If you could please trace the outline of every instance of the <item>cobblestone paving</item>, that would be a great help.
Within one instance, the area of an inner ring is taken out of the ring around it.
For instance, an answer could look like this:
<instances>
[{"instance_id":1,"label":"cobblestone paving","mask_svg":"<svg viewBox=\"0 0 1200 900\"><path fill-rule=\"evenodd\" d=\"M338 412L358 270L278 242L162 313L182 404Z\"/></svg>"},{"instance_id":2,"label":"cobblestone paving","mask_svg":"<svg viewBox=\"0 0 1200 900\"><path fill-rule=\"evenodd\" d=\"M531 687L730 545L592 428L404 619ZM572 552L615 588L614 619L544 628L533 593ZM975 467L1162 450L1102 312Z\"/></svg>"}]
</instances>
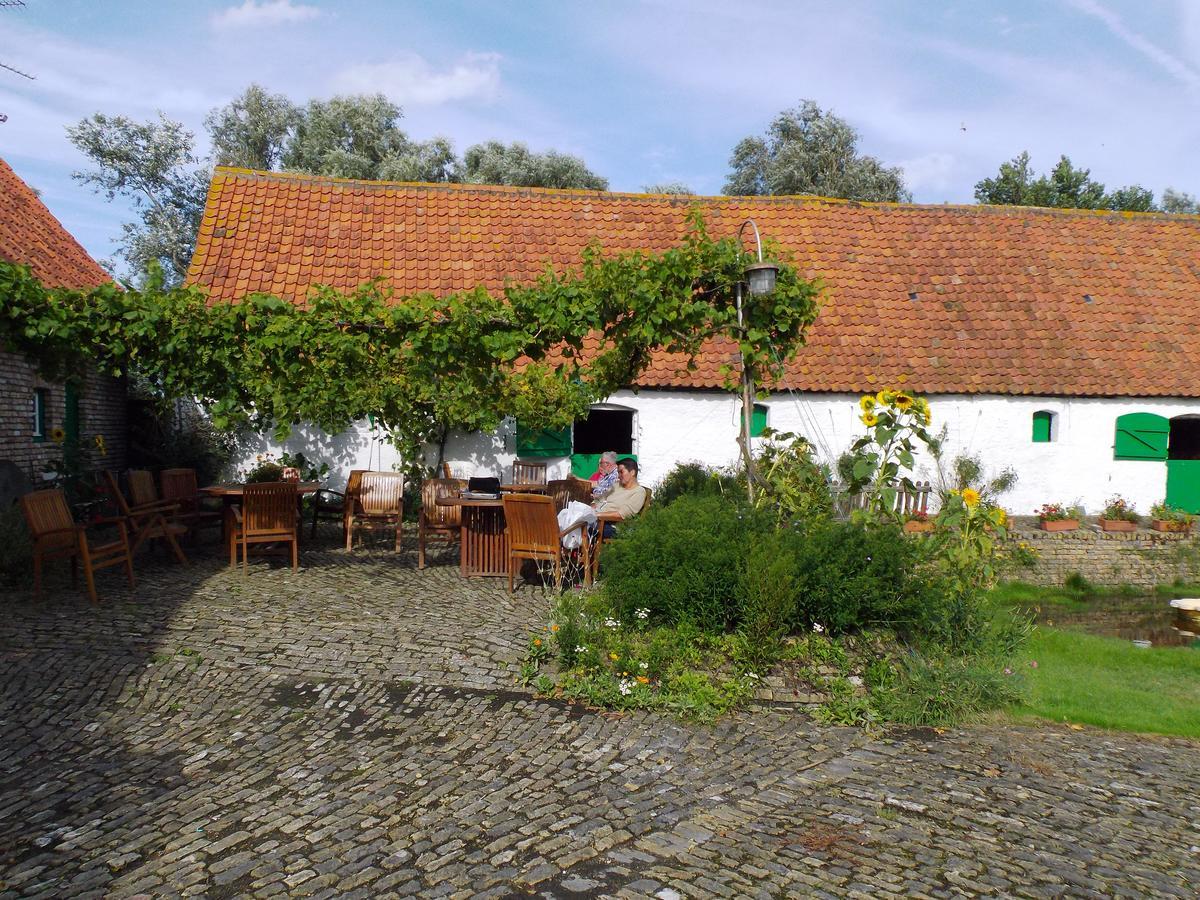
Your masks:
<instances>
[{"instance_id":1,"label":"cobblestone paving","mask_svg":"<svg viewBox=\"0 0 1200 900\"><path fill-rule=\"evenodd\" d=\"M186 570L143 556L134 592L106 573L101 584L111 602L94 611L63 583L41 604L20 592L5 594L0 640L0 896L543 896L552 897L817 896L1196 896L1200 878L1200 748L1195 743L1054 728L985 727L946 733L916 730L870 740L856 730L820 728L801 715L761 709L704 728L653 715L608 717L517 691L511 676L530 630L543 620L548 600L531 587L510 598L499 582L460 580L450 561L418 573L413 556L305 550L300 574L259 562L245 579L203 554Z\"/></svg>"}]
</instances>

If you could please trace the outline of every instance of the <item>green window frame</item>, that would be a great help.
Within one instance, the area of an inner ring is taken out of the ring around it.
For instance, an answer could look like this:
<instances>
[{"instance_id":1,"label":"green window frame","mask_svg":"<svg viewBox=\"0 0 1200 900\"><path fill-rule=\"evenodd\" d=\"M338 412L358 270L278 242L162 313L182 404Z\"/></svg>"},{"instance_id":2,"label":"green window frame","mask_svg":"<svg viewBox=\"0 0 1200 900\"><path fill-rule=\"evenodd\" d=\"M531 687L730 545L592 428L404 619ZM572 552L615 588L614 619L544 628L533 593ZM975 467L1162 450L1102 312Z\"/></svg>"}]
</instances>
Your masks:
<instances>
[{"instance_id":1,"label":"green window frame","mask_svg":"<svg viewBox=\"0 0 1200 900\"><path fill-rule=\"evenodd\" d=\"M543 429L526 427L518 421L516 427L516 451L518 456L536 458L570 456L572 452L572 430L569 426L562 429Z\"/></svg>"},{"instance_id":2,"label":"green window frame","mask_svg":"<svg viewBox=\"0 0 1200 900\"><path fill-rule=\"evenodd\" d=\"M1036 443L1053 442L1053 427L1054 413L1043 410L1033 412L1032 421L1032 442Z\"/></svg>"},{"instance_id":3,"label":"green window frame","mask_svg":"<svg viewBox=\"0 0 1200 900\"><path fill-rule=\"evenodd\" d=\"M1163 461L1167 459L1170 426L1168 419L1155 414L1139 412L1126 414L1118 417L1115 424L1114 453L1114 460L1143 460Z\"/></svg>"},{"instance_id":4,"label":"green window frame","mask_svg":"<svg viewBox=\"0 0 1200 900\"><path fill-rule=\"evenodd\" d=\"M753 403L751 419L751 437L760 437L766 429L768 424L768 408L766 404Z\"/></svg>"},{"instance_id":5,"label":"green window frame","mask_svg":"<svg viewBox=\"0 0 1200 900\"><path fill-rule=\"evenodd\" d=\"M47 441L47 428L46 424L49 401L49 391L44 388L38 388L33 391L32 406L33 432L33 441L39 443Z\"/></svg>"}]
</instances>

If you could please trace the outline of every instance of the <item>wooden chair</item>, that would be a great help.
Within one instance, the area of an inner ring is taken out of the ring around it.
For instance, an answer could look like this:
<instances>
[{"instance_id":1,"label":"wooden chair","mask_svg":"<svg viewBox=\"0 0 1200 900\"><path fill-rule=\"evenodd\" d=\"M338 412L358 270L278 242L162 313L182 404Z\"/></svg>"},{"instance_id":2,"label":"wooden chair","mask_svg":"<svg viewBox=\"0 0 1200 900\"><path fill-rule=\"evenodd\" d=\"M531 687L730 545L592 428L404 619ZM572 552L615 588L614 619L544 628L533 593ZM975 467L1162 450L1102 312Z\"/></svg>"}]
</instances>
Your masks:
<instances>
[{"instance_id":1,"label":"wooden chair","mask_svg":"<svg viewBox=\"0 0 1200 900\"><path fill-rule=\"evenodd\" d=\"M505 494L502 499L507 528L509 547L508 576L510 593L514 592L514 582L517 560L529 559L537 562L552 561L554 565L554 583L557 587L561 581L564 558L572 552L563 547L561 538L574 531L580 531L581 537L582 566L586 584L593 582L586 522L581 522L564 529L559 528L553 499L549 496L529 494Z\"/></svg>"},{"instance_id":2,"label":"wooden chair","mask_svg":"<svg viewBox=\"0 0 1200 900\"><path fill-rule=\"evenodd\" d=\"M561 511L571 500L589 504L593 502L591 482L577 478L572 476L566 479L552 480L547 483L547 492L555 501L556 510Z\"/></svg>"},{"instance_id":3,"label":"wooden chair","mask_svg":"<svg viewBox=\"0 0 1200 900\"><path fill-rule=\"evenodd\" d=\"M295 482L270 482L245 485L241 504L230 507L230 567L236 567L239 547L241 551L244 575L248 570L248 554L250 545L268 543L290 543L292 570L298 569L298 530L297 487Z\"/></svg>"},{"instance_id":4,"label":"wooden chair","mask_svg":"<svg viewBox=\"0 0 1200 900\"><path fill-rule=\"evenodd\" d=\"M397 552L401 549L403 526L403 496L404 478L400 473L380 472L363 472L355 502L346 504L352 509L347 521L346 538L346 551L352 551L355 531L395 528L395 548Z\"/></svg>"},{"instance_id":5,"label":"wooden chair","mask_svg":"<svg viewBox=\"0 0 1200 900\"><path fill-rule=\"evenodd\" d=\"M171 518L186 526L189 537L193 537L201 527L222 527L223 514L221 510L204 508L201 503L202 496L199 492L196 470L189 468L164 469L160 475L161 490L163 501L176 504L178 508Z\"/></svg>"},{"instance_id":6,"label":"wooden chair","mask_svg":"<svg viewBox=\"0 0 1200 900\"><path fill-rule=\"evenodd\" d=\"M311 536L315 539L319 519L341 522L344 543L352 508L352 501L358 491L364 470L353 470L349 473L345 492L323 488L313 493L313 513L311 531Z\"/></svg>"},{"instance_id":7,"label":"wooden chair","mask_svg":"<svg viewBox=\"0 0 1200 900\"><path fill-rule=\"evenodd\" d=\"M188 526L173 521L173 517L179 510L178 504L170 501L157 501L139 505L130 503L120 489L116 476L107 470L104 475L108 491L132 532L132 551L136 552L146 541L163 539L179 563L187 565L188 561L177 539L188 532ZM142 488L144 497L145 484Z\"/></svg>"},{"instance_id":8,"label":"wooden chair","mask_svg":"<svg viewBox=\"0 0 1200 900\"><path fill-rule=\"evenodd\" d=\"M512 464L512 484L547 484L547 465L543 463L536 463L517 460Z\"/></svg>"},{"instance_id":9,"label":"wooden chair","mask_svg":"<svg viewBox=\"0 0 1200 900\"><path fill-rule=\"evenodd\" d=\"M418 569L425 568L425 553L426 543L430 536L435 535L449 541L461 540L461 507L438 505L437 499L455 496L466 487L466 482L460 479L444 478L442 479L427 479L422 485L421 492L422 504L418 525Z\"/></svg>"},{"instance_id":10,"label":"wooden chair","mask_svg":"<svg viewBox=\"0 0 1200 900\"><path fill-rule=\"evenodd\" d=\"M97 520L97 524L114 524L119 534L118 540L93 545L88 537L84 526L74 522L62 490L54 489L33 492L20 497L21 509L33 541L34 595L40 598L42 591L42 564L47 560L70 558L72 586L76 585L78 565L82 561L89 599L94 605L99 602L94 577L95 570L118 565L123 566L131 588L136 584L132 566L132 556L125 521L121 518L108 518Z\"/></svg>"},{"instance_id":11,"label":"wooden chair","mask_svg":"<svg viewBox=\"0 0 1200 900\"><path fill-rule=\"evenodd\" d=\"M133 506L138 507L159 503L161 499L158 495L152 473L147 470L128 470L127 475L127 481L129 488L129 497Z\"/></svg>"}]
</instances>

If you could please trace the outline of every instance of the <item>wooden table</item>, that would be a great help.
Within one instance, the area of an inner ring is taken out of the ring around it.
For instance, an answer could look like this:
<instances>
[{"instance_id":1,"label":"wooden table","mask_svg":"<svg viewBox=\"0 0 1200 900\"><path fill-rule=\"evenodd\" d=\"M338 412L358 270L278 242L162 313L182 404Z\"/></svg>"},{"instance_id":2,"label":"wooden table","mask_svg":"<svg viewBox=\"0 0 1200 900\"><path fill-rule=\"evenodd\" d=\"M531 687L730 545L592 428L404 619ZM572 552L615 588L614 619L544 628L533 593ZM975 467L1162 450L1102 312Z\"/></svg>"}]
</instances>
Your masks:
<instances>
[{"instance_id":1,"label":"wooden table","mask_svg":"<svg viewBox=\"0 0 1200 900\"><path fill-rule=\"evenodd\" d=\"M441 497L436 501L440 506L461 506L461 527L460 572L465 577L507 577L509 561L509 546L502 499L472 499L457 497Z\"/></svg>"},{"instance_id":2,"label":"wooden table","mask_svg":"<svg viewBox=\"0 0 1200 900\"><path fill-rule=\"evenodd\" d=\"M548 491L548 485L543 483L514 483L512 484L502 484L498 487L502 493L526 493L543 494Z\"/></svg>"},{"instance_id":3,"label":"wooden table","mask_svg":"<svg viewBox=\"0 0 1200 900\"><path fill-rule=\"evenodd\" d=\"M228 509L243 497L246 485L242 483L220 483L200 488L198 492L220 498L223 502L223 512L222 529L222 538L224 543L228 543ZM315 493L321 489L321 483L317 482L296 482L298 498ZM298 509L297 526L299 534L304 530L301 526L302 518Z\"/></svg>"}]
</instances>

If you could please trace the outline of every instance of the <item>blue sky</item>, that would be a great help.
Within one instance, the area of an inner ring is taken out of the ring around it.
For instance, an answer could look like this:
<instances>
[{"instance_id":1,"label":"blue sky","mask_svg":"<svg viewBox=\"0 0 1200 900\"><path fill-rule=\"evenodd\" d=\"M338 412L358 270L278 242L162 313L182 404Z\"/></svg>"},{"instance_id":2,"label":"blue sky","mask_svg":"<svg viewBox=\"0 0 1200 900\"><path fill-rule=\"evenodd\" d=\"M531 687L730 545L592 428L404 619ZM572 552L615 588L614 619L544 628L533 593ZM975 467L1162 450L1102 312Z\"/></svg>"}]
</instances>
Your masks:
<instances>
[{"instance_id":1,"label":"blue sky","mask_svg":"<svg viewBox=\"0 0 1200 900\"><path fill-rule=\"evenodd\" d=\"M483 139L518 140L579 155L615 189L635 191L649 183L679 179L701 193L719 193L737 140L764 131L775 114L807 97L847 118L862 133L862 150L903 168L917 202L971 202L974 183L1026 148L1041 171L1065 153L1110 187L1137 182L1159 194L1167 186L1200 194L1196 155L1200 137L1200 0L1004 0L969 2L846 0L736 4L724 0L433 2L390 0L215 0L211 2L28 0L24 8L0 9L0 61L38 76L31 82L0 70L0 155L39 190L50 208L97 258L110 258L125 212L69 178L84 162L66 139L64 127L96 111L147 118L159 110L193 128L204 151L203 115L256 81L297 101L349 92L383 91L404 107L406 128L416 139L445 134L460 151Z\"/></svg>"}]
</instances>

